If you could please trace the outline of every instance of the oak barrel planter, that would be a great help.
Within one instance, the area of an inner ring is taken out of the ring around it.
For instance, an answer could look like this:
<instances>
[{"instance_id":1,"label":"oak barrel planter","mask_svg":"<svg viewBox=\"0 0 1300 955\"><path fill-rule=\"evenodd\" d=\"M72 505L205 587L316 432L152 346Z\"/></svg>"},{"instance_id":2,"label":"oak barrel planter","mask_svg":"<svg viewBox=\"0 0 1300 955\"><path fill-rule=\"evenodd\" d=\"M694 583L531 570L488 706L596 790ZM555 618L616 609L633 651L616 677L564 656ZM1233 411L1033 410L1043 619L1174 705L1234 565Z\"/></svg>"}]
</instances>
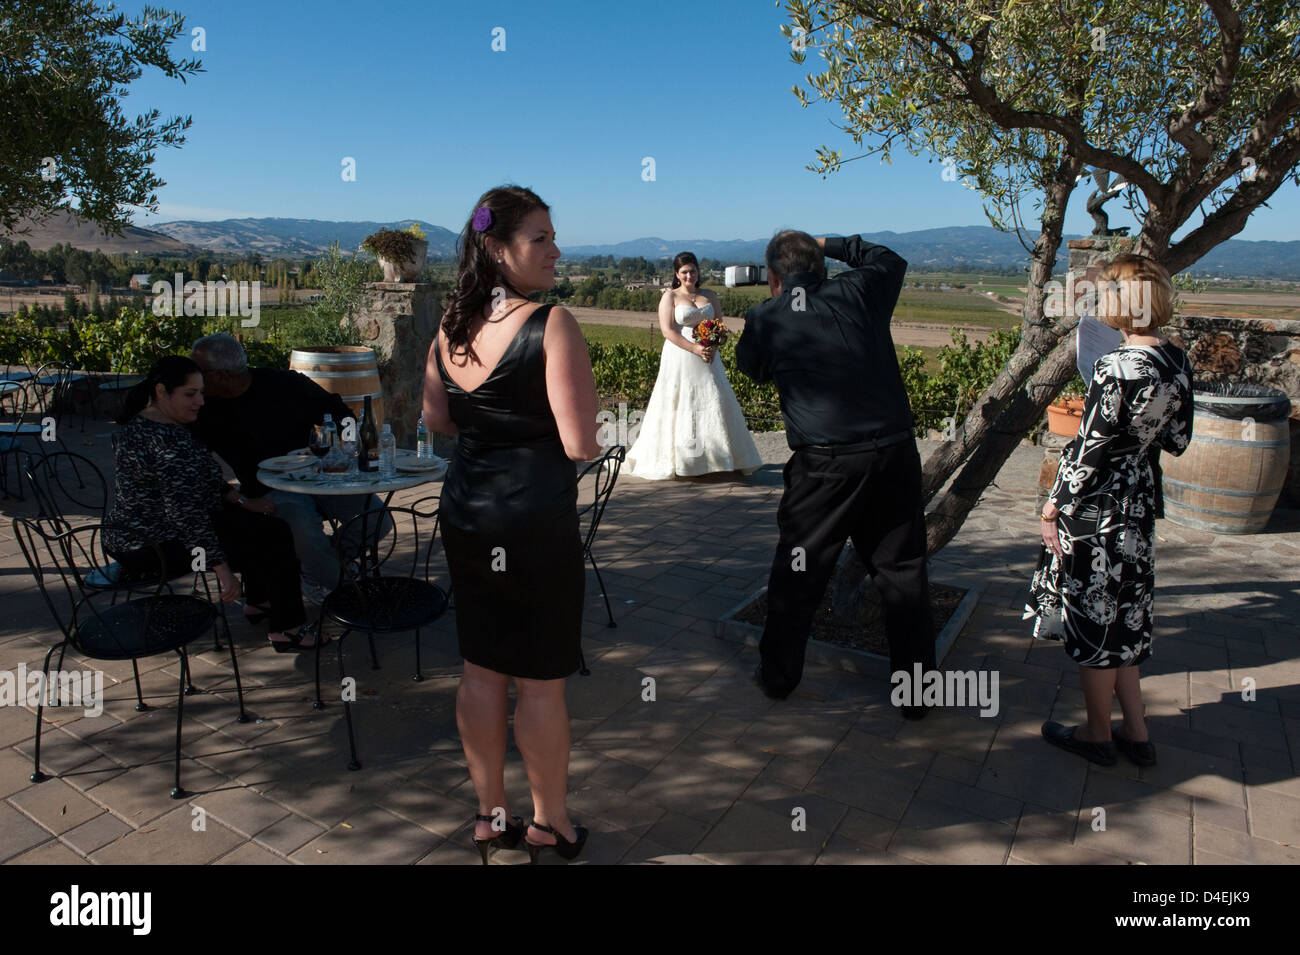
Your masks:
<instances>
[{"instance_id":1,"label":"oak barrel planter","mask_svg":"<svg viewBox=\"0 0 1300 955\"><path fill-rule=\"evenodd\" d=\"M1165 518L1180 525L1222 534L1239 535L1259 533L1267 523L1284 485L1290 454L1289 423L1290 400L1278 389L1248 384L1197 383L1193 386L1195 411L1192 442L1182 456L1162 455Z\"/></svg>"},{"instance_id":2,"label":"oak barrel planter","mask_svg":"<svg viewBox=\"0 0 1300 955\"><path fill-rule=\"evenodd\" d=\"M327 391L339 395L352 411L359 423L365 396L371 396L376 428L382 430L384 411L382 391L374 349L358 346L324 346L316 348L291 350L290 368L307 376Z\"/></svg>"}]
</instances>

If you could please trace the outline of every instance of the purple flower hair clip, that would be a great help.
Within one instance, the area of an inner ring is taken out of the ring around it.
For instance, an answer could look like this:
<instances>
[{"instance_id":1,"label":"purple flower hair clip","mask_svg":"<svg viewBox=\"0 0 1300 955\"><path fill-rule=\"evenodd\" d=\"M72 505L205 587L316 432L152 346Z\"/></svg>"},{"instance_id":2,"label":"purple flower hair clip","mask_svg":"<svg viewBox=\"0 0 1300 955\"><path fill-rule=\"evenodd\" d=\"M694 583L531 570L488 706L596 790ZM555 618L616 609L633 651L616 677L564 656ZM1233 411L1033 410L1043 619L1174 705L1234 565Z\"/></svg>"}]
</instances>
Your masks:
<instances>
[{"instance_id":1,"label":"purple flower hair clip","mask_svg":"<svg viewBox=\"0 0 1300 955\"><path fill-rule=\"evenodd\" d=\"M491 210L486 206L481 206L475 210L472 219L472 228L478 232L484 232L488 230L493 223L493 218Z\"/></svg>"}]
</instances>

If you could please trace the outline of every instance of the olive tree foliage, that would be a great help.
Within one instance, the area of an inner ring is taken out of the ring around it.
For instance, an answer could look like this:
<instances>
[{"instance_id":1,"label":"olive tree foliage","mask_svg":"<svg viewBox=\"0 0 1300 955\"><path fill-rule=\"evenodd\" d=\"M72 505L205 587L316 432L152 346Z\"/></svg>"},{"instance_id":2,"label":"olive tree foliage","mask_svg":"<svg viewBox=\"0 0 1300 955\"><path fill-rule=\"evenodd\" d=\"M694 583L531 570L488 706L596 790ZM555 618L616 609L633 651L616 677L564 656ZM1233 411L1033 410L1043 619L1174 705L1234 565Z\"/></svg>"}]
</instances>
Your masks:
<instances>
[{"instance_id":1,"label":"olive tree foliage","mask_svg":"<svg viewBox=\"0 0 1300 955\"><path fill-rule=\"evenodd\" d=\"M128 119L121 106L129 85L149 66L182 81L202 69L198 59L175 60L168 46L185 33L184 16L148 6L131 19L111 5L85 0L0 0L0 228L11 232L24 218L42 218L57 210L68 210L116 235L130 223L133 206L156 212L161 179L151 170L158 146L181 146L190 118L161 118L156 108Z\"/></svg>"},{"instance_id":2,"label":"olive tree foliage","mask_svg":"<svg viewBox=\"0 0 1300 955\"><path fill-rule=\"evenodd\" d=\"M996 228L1021 230L1028 221L1022 203L1031 202L1038 228L1032 246L1020 346L953 435L925 463L924 478L930 553L949 542L1016 445L1074 373L1074 317L1046 318L1044 287L1055 268L1066 210L1080 182L1123 183L1122 200L1142 224L1137 249L1176 274L1234 235L1285 181L1300 184L1300 9L1295 0L1057 0L1053 2L970 0L852 0L844 3L788 0L786 32L796 63L815 55L823 66L793 91L804 105L823 99L843 110L845 131L864 152L850 159L823 145L811 169L828 175L850 160L876 155L887 162L896 148L947 160L962 182L984 195L986 212Z\"/></svg>"}]
</instances>

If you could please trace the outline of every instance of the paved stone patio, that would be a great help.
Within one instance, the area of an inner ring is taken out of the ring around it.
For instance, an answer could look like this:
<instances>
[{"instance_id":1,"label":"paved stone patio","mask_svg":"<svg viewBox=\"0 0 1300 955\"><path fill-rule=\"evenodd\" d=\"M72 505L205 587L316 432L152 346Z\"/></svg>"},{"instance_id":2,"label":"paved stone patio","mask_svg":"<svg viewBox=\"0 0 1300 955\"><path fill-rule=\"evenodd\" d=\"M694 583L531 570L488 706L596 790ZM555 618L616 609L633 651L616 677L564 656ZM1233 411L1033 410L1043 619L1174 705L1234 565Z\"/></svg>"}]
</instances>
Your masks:
<instances>
[{"instance_id":1,"label":"paved stone patio","mask_svg":"<svg viewBox=\"0 0 1300 955\"><path fill-rule=\"evenodd\" d=\"M790 700L770 702L748 682L757 651L715 638L715 620L764 584L773 545L785 446L764 435L768 465L747 481L650 483L620 477L595 549L619 625L611 630L590 570L584 644L592 675L569 680L572 726L571 813L593 831L582 861L593 863L1300 863L1300 510L1278 510L1265 534L1232 539L1158 523L1157 643L1142 680L1159 766L1099 768L1046 745L1038 733L1044 719L1080 722L1085 712L1076 670L1057 645L1032 645L1020 615L1036 552L1034 489L1041 451L1021 447L954 542L932 564L937 583L985 585L982 599L943 665L948 669L994 669L1000 677L1000 712L982 719L974 708L936 711L920 723L905 723L891 705L887 680L813 666ZM193 796L170 800L177 659L162 656L140 661L148 712L135 713L129 664L104 664L108 703L98 719L72 708L48 709L41 761L50 781L30 784L34 712L22 706L0 708L0 861L19 863L355 863L479 864L469 838L475 803L456 732L454 707L459 661L450 614L423 640L425 681L414 682L411 635L378 641L382 669L371 670L363 639L348 641L348 671L360 683L355 714L363 770L349 773L342 706L312 710L312 656L276 655L237 611L231 616L251 723L237 724L229 657L200 639L191 658L197 694L186 699L181 781ZM38 666L55 633L12 537L7 518L31 507L9 501L0 540L0 670ZM110 469L108 423L67 432L70 447ZM530 812L523 767L512 746L506 773L513 814ZM524 852L500 852L496 863L526 863ZM321 663L328 679L336 675L332 647ZM645 677L655 680L655 701L642 700ZM1255 680L1255 700L1241 699L1246 677ZM64 668L94 668L70 654Z\"/></svg>"}]
</instances>

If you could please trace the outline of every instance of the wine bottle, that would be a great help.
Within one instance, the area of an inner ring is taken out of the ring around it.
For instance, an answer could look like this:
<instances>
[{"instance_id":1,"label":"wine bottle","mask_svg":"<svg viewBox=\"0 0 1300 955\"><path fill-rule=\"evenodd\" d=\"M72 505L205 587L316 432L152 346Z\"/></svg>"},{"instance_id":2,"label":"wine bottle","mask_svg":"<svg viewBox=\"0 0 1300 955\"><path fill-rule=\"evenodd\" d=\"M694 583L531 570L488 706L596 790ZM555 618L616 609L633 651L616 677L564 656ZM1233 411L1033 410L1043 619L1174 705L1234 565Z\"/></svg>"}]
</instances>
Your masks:
<instances>
[{"instance_id":1,"label":"wine bottle","mask_svg":"<svg viewBox=\"0 0 1300 955\"><path fill-rule=\"evenodd\" d=\"M375 424L371 396L367 394L364 398L364 407L363 412L364 418L359 437L357 459L357 466L359 471L369 472L376 469L379 456L379 443L378 430Z\"/></svg>"}]
</instances>

